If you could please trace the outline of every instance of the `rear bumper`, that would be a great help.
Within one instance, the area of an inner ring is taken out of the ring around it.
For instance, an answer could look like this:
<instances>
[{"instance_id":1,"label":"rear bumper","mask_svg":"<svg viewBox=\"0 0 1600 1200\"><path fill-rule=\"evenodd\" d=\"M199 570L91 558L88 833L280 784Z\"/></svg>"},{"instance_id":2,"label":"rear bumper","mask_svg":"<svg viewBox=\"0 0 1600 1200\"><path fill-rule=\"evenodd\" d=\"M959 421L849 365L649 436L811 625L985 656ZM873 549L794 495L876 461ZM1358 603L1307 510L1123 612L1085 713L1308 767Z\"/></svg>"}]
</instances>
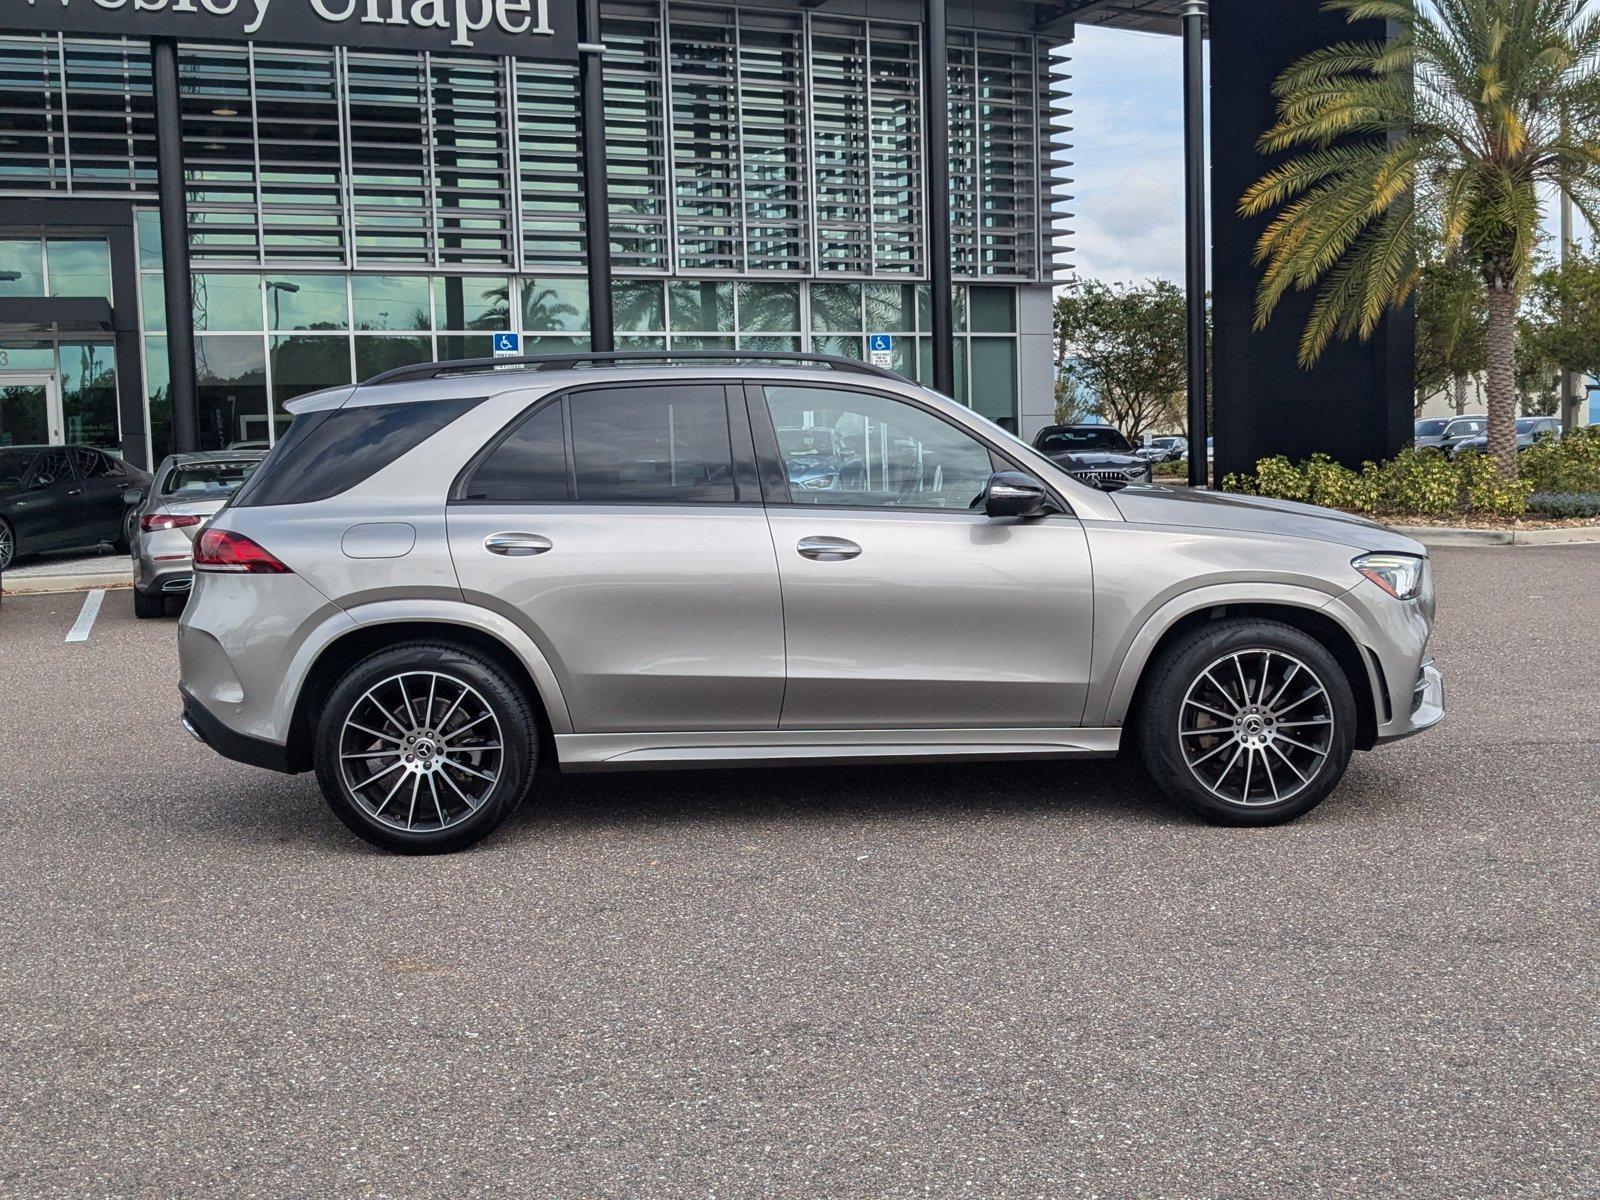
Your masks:
<instances>
[{"instance_id":1,"label":"rear bumper","mask_svg":"<svg viewBox=\"0 0 1600 1200\"><path fill-rule=\"evenodd\" d=\"M249 765L285 773L295 773L286 746L241 734L229 728L213 715L185 688L180 685L183 708L181 723L187 732L223 757Z\"/></svg>"}]
</instances>

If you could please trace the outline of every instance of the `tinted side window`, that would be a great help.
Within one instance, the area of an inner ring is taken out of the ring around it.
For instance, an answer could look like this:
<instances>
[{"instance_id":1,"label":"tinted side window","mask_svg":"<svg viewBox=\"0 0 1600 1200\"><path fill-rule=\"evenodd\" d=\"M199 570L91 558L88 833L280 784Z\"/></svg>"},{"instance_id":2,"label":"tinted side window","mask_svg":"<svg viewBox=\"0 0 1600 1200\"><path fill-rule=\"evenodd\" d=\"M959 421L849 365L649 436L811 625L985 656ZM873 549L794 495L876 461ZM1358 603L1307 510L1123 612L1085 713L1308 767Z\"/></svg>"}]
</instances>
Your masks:
<instances>
[{"instance_id":1,"label":"tinted side window","mask_svg":"<svg viewBox=\"0 0 1600 1200\"><path fill-rule=\"evenodd\" d=\"M651 386L576 392L568 397L578 502L612 501L722 503L737 501L729 421L723 388L715 385Z\"/></svg>"},{"instance_id":2,"label":"tinted side window","mask_svg":"<svg viewBox=\"0 0 1600 1200\"><path fill-rule=\"evenodd\" d=\"M458 494L458 499L492 503L534 503L564 501L570 499L562 399L537 409L521 421L503 441L473 470Z\"/></svg>"},{"instance_id":3,"label":"tinted side window","mask_svg":"<svg viewBox=\"0 0 1600 1200\"><path fill-rule=\"evenodd\" d=\"M34 482L36 486L44 486L49 484L73 479L74 475L69 452L63 448L46 452L36 461L34 469Z\"/></svg>"},{"instance_id":4,"label":"tinted side window","mask_svg":"<svg viewBox=\"0 0 1600 1200\"><path fill-rule=\"evenodd\" d=\"M353 487L416 447L481 402L480 397L355 407L296 416L289 432L236 495L234 503L242 507L305 503L325 499Z\"/></svg>"}]
</instances>

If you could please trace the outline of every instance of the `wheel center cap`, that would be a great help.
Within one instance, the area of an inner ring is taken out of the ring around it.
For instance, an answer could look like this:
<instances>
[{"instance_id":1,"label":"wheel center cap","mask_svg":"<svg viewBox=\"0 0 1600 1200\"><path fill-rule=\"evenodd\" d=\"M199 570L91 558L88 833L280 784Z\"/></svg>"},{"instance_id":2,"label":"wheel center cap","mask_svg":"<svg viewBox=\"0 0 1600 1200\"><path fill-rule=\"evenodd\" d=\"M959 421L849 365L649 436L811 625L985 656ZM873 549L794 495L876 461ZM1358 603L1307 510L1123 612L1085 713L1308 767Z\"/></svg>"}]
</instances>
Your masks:
<instances>
[{"instance_id":1,"label":"wheel center cap","mask_svg":"<svg viewBox=\"0 0 1600 1200\"><path fill-rule=\"evenodd\" d=\"M1259 736L1265 729L1264 723L1260 717L1255 715L1250 715L1245 719L1243 727L1246 734L1250 736Z\"/></svg>"},{"instance_id":2,"label":"wheel center cap","mask_svg":"<svg viewBox=\"0 0 1600 1200\"><path fill-rule=\"evenodd\" d=\"M414 752L418 759L425 762L433 758L436 752L436 746L431 740L421 739L414 745Z\"/></svg>"}]
</instances>

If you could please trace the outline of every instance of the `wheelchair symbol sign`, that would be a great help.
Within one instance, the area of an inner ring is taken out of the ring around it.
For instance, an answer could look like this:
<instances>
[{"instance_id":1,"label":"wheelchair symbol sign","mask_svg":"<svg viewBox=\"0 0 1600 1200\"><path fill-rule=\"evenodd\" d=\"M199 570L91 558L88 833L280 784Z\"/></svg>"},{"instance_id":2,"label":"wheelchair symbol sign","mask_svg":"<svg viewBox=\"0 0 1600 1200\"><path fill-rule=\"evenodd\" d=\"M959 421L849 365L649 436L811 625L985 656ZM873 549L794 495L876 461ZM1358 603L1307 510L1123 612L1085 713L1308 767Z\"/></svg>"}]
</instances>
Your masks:
<instances>
[{"instance_id":1,"label":"wheelchair symbol sign","mask_svg":"<svg viewBox=\"0 0 1600 1200\"><path fill-rule=\"evenodd\" d=\"M493 352L495 357L520 356L520 334L504 332L494 334L493 345Z\"/></svg>"},{"instance_id":2,"label":"wheelchair symbol sign","mask_svg":"<svg viewBox=\"0 0 1600 1200\"><path fill-rule=\"evenodd\" d=\"M893 367L893 336L886 334L871 334L869 338L870 360L874 366L883 367Z\"/></svg>"}]
</instances>

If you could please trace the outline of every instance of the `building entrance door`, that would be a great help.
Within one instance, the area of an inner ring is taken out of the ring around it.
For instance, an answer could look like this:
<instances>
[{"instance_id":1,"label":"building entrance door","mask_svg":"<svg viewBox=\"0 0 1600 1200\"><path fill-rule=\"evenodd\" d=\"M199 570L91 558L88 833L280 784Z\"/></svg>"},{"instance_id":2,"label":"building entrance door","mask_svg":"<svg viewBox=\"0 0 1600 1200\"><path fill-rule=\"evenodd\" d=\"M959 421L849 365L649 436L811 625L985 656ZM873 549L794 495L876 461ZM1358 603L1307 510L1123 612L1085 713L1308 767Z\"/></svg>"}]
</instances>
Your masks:
<instances>
[{"instance_id":1,"label":"building entrance door","mask_svg":"<svg viewBox=\"0 0 1600 1200\"><path fill-rule=\"evenodd\" d=\"M64 425L59 375L53 372L0 370L0 447L12 445L62 444L64 440Z\"/></svg>"}]
</instances>

